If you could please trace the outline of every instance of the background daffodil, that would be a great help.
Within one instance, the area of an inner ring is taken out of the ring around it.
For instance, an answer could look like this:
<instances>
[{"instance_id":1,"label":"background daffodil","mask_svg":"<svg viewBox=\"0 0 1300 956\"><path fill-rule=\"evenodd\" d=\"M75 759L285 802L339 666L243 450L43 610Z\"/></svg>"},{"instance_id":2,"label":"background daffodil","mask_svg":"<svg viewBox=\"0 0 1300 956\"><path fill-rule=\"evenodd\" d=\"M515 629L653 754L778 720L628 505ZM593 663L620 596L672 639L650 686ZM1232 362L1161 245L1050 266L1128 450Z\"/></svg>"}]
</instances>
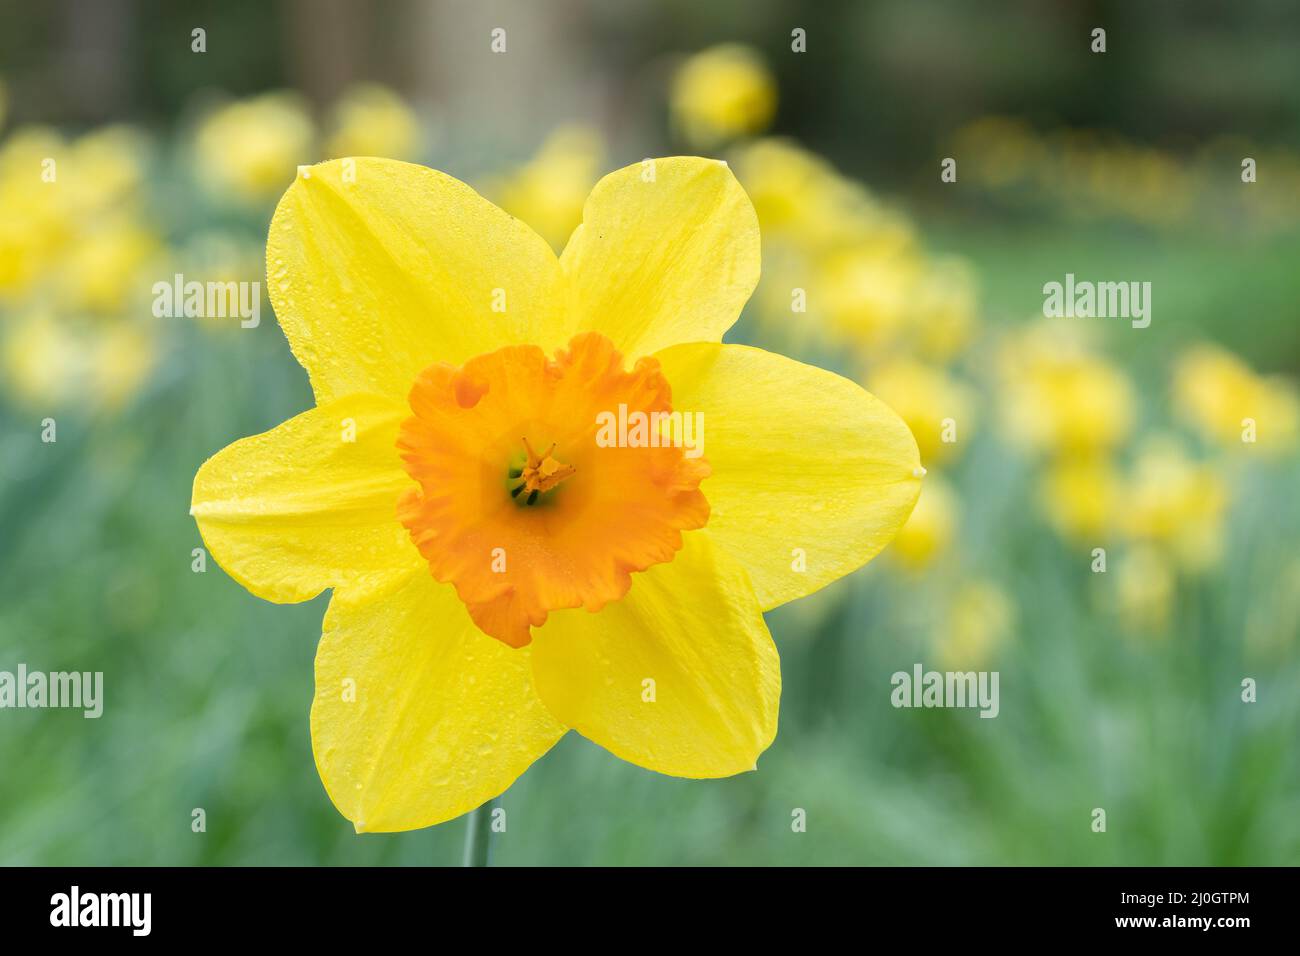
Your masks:
<instances>
[{"instance_id":1,"label":"background daffodil","mask_svg":"<svg viewBox=\"0 0 1300 956\"><path fill-rule=\"evenodd\" d=\"M360 830L405 830L451 819L500 793L570 728L635 764L682 777L718 777L749 770L776 735L780 664L761 612L812 592L861 565L885 546L912 512L923 474L912 433L890 409L847 379L756 348L720 344L759 279L759 230L753 207L724 162L671 157L630 166L601 179L586 202L582 222L558 259L536 233L448 175L381 158L330 162L306 169L286 192L273 218L267 249L268 288L279 322L311 381L317 406L266 433L238 441L205 463L195 477L192 510L212 557L251 592L276 602L300 601L334 588L317 657L312 732L317 767L335 804ZM597 413L618 408L699 413L706 424L702 458L690 458L681 447L600 447L594 440Z\"/></svg>"}]
</instances>

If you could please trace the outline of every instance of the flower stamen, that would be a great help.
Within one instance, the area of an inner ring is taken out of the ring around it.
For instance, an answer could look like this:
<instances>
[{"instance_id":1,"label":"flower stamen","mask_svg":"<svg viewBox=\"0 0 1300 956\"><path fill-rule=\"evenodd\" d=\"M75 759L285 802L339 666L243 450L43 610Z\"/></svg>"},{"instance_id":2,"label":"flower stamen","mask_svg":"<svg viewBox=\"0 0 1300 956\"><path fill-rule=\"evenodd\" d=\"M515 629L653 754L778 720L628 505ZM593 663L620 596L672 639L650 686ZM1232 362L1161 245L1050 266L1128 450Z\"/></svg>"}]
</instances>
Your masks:
<instances>
[{"instance_id":1,"label":"flower stamen","mask_svg":"<svg viewBox=\"0 0 1300 956\"><path fill-rule=\"evenodd\" d=\"M557 446L555 442L542 454L538 456L526 437L522 439L527 456L526 464L517 471L512 469L510 473L511 478L523 478L522 483L511 489L511 497L517 499L522 492L529 492L524 504L531 505L536 502L540 494L550 490L575 473L576 469L573 465L561 463L552 456Z\"/></svg>"}]
</instances>

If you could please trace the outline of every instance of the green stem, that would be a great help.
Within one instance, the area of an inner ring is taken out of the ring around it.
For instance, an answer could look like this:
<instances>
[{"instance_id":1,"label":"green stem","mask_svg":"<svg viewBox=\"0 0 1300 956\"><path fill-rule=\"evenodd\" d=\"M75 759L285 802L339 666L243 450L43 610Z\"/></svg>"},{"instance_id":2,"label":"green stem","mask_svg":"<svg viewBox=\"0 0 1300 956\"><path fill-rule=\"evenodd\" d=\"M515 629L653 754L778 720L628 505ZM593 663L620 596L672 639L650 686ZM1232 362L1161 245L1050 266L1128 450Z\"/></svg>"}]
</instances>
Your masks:
<instances>
[{"instance_id":1,"label":"green stem","mask_svg":"<svg viewBox=\"0 0 1300 956\"><path fill-rule=\"evenodd\" d=\"M491 835L492 813L495 801L490 800L468 814L465 845L462 865L466 867L482 867L489 865L490 839Z\"/></svg>"}]
</instances>

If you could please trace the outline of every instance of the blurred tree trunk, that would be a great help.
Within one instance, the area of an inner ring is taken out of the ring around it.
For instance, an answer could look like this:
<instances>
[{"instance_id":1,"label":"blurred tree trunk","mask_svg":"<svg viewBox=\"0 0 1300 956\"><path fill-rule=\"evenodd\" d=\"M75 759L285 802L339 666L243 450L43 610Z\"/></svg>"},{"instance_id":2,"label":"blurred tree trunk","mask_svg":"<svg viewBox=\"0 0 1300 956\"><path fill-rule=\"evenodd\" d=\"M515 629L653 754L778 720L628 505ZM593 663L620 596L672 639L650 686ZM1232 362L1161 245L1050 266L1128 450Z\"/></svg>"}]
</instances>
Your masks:
<instances>
[{"instance_id":1,"label":"blurred tree trunk","mask_svg":"<svg viewBox=\"0 0 1300 956\"><path fill-rule=\"evenodd\" d=\"M590 38L586 0L550 0L544 3L491 0L437 0L411 4L412 23L405 36L415 90L419 99L443 105L447 134L453 138L471 130L479 143L505 142L526 149L534 148L547 131L560 121L598 117L602 88L590 68ZM505 52L492 51L493 29L504 29Z\"/></svg>"},{"instance_id":2,"label":"blurred tree trunk","mask_svg":"<svg viewBox=\"0 0 1300 956\"><path fill-rule=\"evenodd\" d=\"M319 104L331 103L350 83L365 78L366 50L371 25L376 18L388 16L393 8L388 4L366 4L352 0L287 0L285 23L285 47L289 51L291 76L295 85L306 95Z\"/></svg>"},{"instance_id":3,"label":"blurred tree trunk","mask_svg":"<svg viewBox=\"0 0 1300 956\"><path fill-rule=\"evenodd\" d=\"M124 114L127 90L128 45L135 28L136 10L134 0L66 0L63 9L63 33L65 38L63 54L56 66L57 76L54 86L65 90L61 100L71 105L72 118L87 123L119 118Z\"/></svg>"}]
</instances>

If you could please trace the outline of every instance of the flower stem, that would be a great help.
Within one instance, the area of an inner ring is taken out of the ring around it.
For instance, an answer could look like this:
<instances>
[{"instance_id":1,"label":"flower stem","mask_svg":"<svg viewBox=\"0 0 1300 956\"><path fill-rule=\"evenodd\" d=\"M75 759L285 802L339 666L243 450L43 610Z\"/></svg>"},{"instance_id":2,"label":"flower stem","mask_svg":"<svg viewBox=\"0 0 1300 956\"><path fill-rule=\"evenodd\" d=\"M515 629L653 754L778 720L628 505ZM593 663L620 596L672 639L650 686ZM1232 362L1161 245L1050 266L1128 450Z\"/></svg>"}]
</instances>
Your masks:
<instances>
[{"instance_id":1,"label":"flower stem","mask_svg":"<svg viewBox=\"0 0 1300 956\"><path fill-rule=\"evenodd\" d=\"M463 863L464 867L480 867L489 865L489 858L492 816L495 800L489 800L468 814Z\"/></svg>"}]
</instances>

